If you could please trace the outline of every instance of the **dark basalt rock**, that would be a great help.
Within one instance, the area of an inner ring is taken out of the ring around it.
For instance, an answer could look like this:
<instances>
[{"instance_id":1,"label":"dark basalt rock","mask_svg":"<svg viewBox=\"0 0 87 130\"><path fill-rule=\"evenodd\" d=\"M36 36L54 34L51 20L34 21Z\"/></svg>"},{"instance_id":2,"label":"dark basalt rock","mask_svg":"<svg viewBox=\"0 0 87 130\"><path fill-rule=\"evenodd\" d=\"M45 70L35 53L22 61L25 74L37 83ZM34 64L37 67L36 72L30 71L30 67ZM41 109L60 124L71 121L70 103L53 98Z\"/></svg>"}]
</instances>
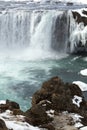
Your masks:
<instances>
[{"instance_id":1,"label":"dark basalt rock","mask_svg":"<svg viewBox=\"0 0 87 130\"><path fill-rule=\"evenodd\" d=\"M37 126L41 125L46 124L52 121L53 119L49 117L46 113L46 111L45 107L44 107L40 104L36 104L36 105L31 107L31 109L29 109L29 110L25 112L25 116L28 118L25 118L26 121L31 124L35 126Z\"/></svg>"},{"instance_id":2,"label":"dark basalt rock","mask_svg":"<svg viewBox=\"0 0 87 130\"><path fill-rule=\"evenodd\" d=\"M87 111L87 106L86 102L83 97L82 94L81 90L80 89L77 85L73 84L65 83L58 77L55 77L43 83L41 89L36 92L33 96L32 101L32 106L30 110L29 108L29 110L25 112L26 118L27 116L26 121L31 124L34 125L42 126L50 123L53 119L54 118L50 117L49 116L46 112L46 111L51 110L51 109L55 111L55 113L61 112L63 111L67 111L71 113L71 112L73 113L77 113L83 116L84 116ZM82 102L80 103L80 107L76 106L78 105L73 104L72 99L73 99L75 95L82 97ZM48 129L50 130L50 128Z\"/></svg>"},{"instance_id":3,"label":"dark basalt rock","mask_svg":"<svg viewBox=\"0 0 87 130\"><path fill-rule=\"evenodd\" d=\"M8 100L6 100L6 104L0 104L0 111L3 112L7 110L8 110L8 109L13 111L15 109L20 109L20 107L18 103Z\"/></svg>"},{"instance_id":4,"label":"dark basalt rock","mask_svg":"<svg viewBox=\"0 0 87 130\"><path fill-rule=\"evenodd\" d=\"M0 121L0 130L8 130L5 123L1 118Z\"/></svg>"},{"instance_id":5,"label":"dark basalt rock","mask_svg":"<svg viewBox=\"0 0 87 130\"><path fill-rule=\"evenodd\" d=\"M32 102L32 106L34 106L42 101L45 101L47 100L51 102L50 107L50 109L53 109L57 111L64 111L64 110L66 111L67 110L71 112L74 111L72 112L76 112L80 109L77 106L72 104L72 100L74 96L74 95L81 96L82 98L82 93L80 89L77 85L73 84L67 84L69 83L64 84L60 78L56 77L55 77L50 80L43 83L42 88L33 95ZM47 106L49 105L45 102L46 106ZM47 110L47 107L46 108Z\"/></svg>"},{"instance_id":6,"label":"dark basalt rock","mask_svg":"<svg viewBox=\"0 0 87 130\"><path fill-rule=\"evenodd\" d=\"M76 22L80 23L83 22L85 27L87 24L87 17L82 16L77 12L73 12L72 10L72 13L75 20L76 18ZM87 12L85 11L82 12L86 14Z\"/></svg>"}]
</instances>

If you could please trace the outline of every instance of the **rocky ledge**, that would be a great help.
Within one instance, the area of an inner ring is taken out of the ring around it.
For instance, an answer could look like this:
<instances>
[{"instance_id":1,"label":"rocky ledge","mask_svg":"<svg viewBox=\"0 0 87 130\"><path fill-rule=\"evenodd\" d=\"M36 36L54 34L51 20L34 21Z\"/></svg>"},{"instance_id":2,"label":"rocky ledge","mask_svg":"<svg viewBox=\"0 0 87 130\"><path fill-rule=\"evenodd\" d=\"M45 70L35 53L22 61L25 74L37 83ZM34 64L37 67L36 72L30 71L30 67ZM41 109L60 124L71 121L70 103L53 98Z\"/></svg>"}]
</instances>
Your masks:
<instances>
[{"instance_id":1,"label":"rocky ledge","mask_svg":"<svg viewBox=\"0 0 87 130\"><path fill-rule=\"evenodd\" d=\"M87 126L87 103L84 98L80 89L77 85L73 84L65 83L58 77L54 77L49 80L43 83L41 89L34 93L33 97L32 98L32 107L28 110L25 112L21 111L19 106L17 103L7 100L5 104L1 103L0 106L0 113L4 113L5 111L9 109L10 113L15 116L17 117L17 115L21 115L23 116L23 120L22 121L34 126L38 126L40 130L41 129L44 128L44 130L46 129L49 130L75 130L82 129L82 127ZM1 117L0 122L0 130L8 130L5 124L5 118L0 116ZM13 130L14 128L9 129L9 130Z\"/></svg>"}]
</instances>

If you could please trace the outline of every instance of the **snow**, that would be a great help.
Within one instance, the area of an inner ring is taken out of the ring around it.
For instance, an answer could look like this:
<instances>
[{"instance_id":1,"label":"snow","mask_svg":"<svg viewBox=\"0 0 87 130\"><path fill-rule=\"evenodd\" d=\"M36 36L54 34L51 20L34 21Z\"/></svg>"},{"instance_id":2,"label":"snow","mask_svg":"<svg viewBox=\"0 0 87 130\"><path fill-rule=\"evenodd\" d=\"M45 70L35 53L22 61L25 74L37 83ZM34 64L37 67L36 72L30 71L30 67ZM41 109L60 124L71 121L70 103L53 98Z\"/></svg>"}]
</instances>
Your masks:
<instances>
[{"instance_id":1,"label":"snow","mask_svg":"<svg viewBox=\"0 0 87 130\"><path fill-rule=\"evenodd\" d=\"M87 76L87 69L83 69L85 70L81 70L80 73L81 75L86 76Z\"/></svg>"},{"instance_id":2,"label":"snow","mask_svg":"<svg viewBox=\"0 0 87 130\"><path fill-rule=\"evenodd\" d=\"M12 114L12 111L8 110L7 111L0 114L0 119L4 120L8 129L21 130L41 130L37 127L31 126L31 125L24 121L24 116L20 115L16 115L16 116Z\"/></svg>"},{"instance_id":3,"label":"snow","mask_svg":"<svg viewBox=\"0 0 87 130\"><path fill-rule=\"evenodd\" d=\"M83 118L83 117L77 114L71 113L71 117L73 118L75 125L76 128L82 127L84 125L82 124L81 123L81 118Z\"/></svg>"},{"instance_id":4,"label":"snow","mask_svg":"<svg viewBox=\"0 0 87 130\"><path fill-rule=\"evenodd\" d=\"M80 128L80 130L87 130L87 126Z\"/></svg>"},{"instance_id":5,"label":"snow","mask_svg":"<svg viewBox=\"0 0 87 130\"><path fill-rule=\"evenodd\" d=\"M76 95L75 95L73 99L72 100L73 104L78 105L76 106L80 107L80 103L82 102L82 97L80 97Z\"/></svg>"},{"instance_id":6,"label":"snow","mask_svg":"<svg viewBox=\"0 0 87 130\"><path fill-rule=\"evenodd\" d=\"M54 117L54 110L50 110L46 111L47 115L50 117Z\"/></svg>"},{"instance_id":7,"label":"snow","mask_svg":"<svg viewBox=\"0 0 87 130\"><path fill-rule=\"evenodd\" d=\"M79 122L76 122L75 125L76 129L77 128L84 126Z\"/></svg>"},{"instance_id":8,"label":"snow","mask_svg":"<svg viewBox=\"0 0 87 130\"><path fill-rule=\"evenodd\" d=\"M83 91L87 91L87 84L83 82L79 81L75 81L72 83L78 85L82 92Z\"/></svg>"},{"instance_id":9,"label":"snow","mask_svg":"<svg viewBox=\"0 0 87 130\"><path fill-rule=\"evenodd\" d=\"M0 100L0 104L6 104L6 101L4 100Z\"/></svg>"}]
</instances>

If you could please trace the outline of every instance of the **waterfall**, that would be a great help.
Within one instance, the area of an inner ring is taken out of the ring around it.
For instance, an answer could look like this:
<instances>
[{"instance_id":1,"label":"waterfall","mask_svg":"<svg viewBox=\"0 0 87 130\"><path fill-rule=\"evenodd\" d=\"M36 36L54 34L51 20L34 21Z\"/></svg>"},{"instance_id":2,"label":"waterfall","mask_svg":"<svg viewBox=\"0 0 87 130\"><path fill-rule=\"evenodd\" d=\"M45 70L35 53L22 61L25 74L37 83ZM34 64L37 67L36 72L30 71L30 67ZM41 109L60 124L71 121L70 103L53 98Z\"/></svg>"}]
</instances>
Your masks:
<instances>
[{"instance_id":1,"label":"waterfall","mask_svg":"<svg viewBox=\"0 0 87 130\"><path fill-rule=\"evenodd\" d=\"M29 30L30 32L30 13L27 13L23 11L8 11L10 12L6 12L5 14L1 13L3 14L0 14L0 48L3 49L7 48L8 49L16 49L26 47L29 43L30 35Z\"/></svg>"},{"instance_id":2,"label":"waterfall","mask_svg":"<svg viewBox=\"0 0 87 130\"><path fill-rule=\"evenodd\" d=\"M23 56L31 57L31 60L33 56L34 58L39 57L50 57L59 55L56 53L68 53L66 52L72 53L85 46L86 50L87 36L87 26L85 26L83 22L78 23L74 17L73 14L74 11L69 10L69 11L48 10L47 10L19 10L11 9L7 11L2 11L0 14L0 52L6 51L11 52L21 51Z\"/></svg>"}]
</instances>

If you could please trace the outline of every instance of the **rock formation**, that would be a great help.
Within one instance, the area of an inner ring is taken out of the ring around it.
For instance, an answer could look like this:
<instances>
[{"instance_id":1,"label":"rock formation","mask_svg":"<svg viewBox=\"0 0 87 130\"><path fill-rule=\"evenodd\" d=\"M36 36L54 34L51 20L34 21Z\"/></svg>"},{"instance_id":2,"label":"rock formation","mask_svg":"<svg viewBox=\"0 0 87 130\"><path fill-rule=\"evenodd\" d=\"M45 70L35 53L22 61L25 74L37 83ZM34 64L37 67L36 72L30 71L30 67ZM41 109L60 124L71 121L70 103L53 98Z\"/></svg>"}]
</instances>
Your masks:
<instances>
[{"instance_id":1,"label":"rock formation","mask_svg":"<svg viewBox=\"0 0 87 130\"><path fill-rule=\"evenodd\" d=\"M32 102L32 108L25 112L25 113L28 122L34 125L45 126L45 125L50 123L53 119L54 120L52 115L58 113L56 114L63 112L63 111L67 111L71 113L77 113L85 117L84 122L86 118L87 108L87 104L82 95L82 93L80 89L77 85L74 84L64 83L63 82L59 77L55 77L51 79L43 83L43 84L40 90L39 90L33 95ZM87 125L87 122L86 123Z\"/></svg>"},{"instance_id":2,"label":"rock formation","mask_svg":"<svg viewBox=\"0 0 87 130\"><path fill-rule=\"evenodd\" d=\"M71 113L73 113L77 114L81 116L80 122L84 125L86 126L87 124L87 103L84 98L80 89L77 85L73 84L65 83L58 77L54 77L49 80L43 83L41 89L34 93L33 97L32 98L32 105L30 109L25 112L21 111L19 105L16 103L8 100L7 99L6 104L0 104L0 111L3 112L8 109L10 109L13 113L15 115L22 115L26 118L23 119L28 123L32 125L36 126L50 130L68 130L70 127L70 130L78 130L74 126L75 123L71 116ZM4 124L5 127L1 129L3 130L7 130L6 126L2 120L0 120L0 124ZM1 127L2 125L0 125Z\"/></svg>"}]
</instances>

